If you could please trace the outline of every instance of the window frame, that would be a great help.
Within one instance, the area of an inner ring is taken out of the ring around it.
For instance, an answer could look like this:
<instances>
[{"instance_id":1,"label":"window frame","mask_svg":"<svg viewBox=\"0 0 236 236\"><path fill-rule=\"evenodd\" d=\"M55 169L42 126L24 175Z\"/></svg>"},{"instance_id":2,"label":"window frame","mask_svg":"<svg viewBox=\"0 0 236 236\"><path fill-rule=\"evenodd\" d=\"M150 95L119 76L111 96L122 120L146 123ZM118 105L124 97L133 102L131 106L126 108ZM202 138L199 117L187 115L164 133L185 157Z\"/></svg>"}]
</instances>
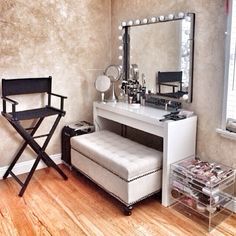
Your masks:
<instances>
[{"instance_id":1,"label":"window frame","mask_svg":"<svg viewBox=\"0 0 236 236\"><path fill-rule=\"evenodd\" d=\"M229 81L228 77L229 73L230 57L231 34L232 18L233 8L233 4L235 4L235 8L236 6L236 0L227 0L227 26L225 34L225 56L224 83L223 96L222 111L221 124L221 128L217 128L216 131L218 133L223 137L228 139L235 140L236 140L236 133L231 132L227 130L226 131L227 115L227 110L228 90L228 81Z\"/></svg>"},{"instance_id":2,"label":"window frame","mask_svg":"<svg viewBox=\"0 0 236 236\"><path fill-rule=\"evenodd\" d=\"M228 91L228 81L230 58L230 54L231 36L232 16L233 10L233 1L235 1L234 5L235 3L236 5L236 0L228 0L228 8L227 27L227 31L224 33L226 34L225 41L225 60L224 79L224 83L223 102L223 106L222 117L221 128L224 130L226 130L227 115L227 109Z\"/></svg>"}]
</instances>

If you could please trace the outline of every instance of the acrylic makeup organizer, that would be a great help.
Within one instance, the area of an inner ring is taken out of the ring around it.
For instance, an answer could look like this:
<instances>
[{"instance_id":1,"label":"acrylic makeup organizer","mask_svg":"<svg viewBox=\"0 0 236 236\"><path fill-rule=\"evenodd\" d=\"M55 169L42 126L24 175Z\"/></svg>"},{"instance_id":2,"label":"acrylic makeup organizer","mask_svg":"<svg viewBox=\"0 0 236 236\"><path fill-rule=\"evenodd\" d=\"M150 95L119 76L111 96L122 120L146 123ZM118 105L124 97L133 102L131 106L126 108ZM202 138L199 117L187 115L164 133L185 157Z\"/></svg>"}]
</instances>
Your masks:
<instances>
[{"instance_id":1,"label":"acrylic makeup organizer","mask_svg":"<svg viewBox=\"0 0 236 236\"><path fill-rule=\"evenodd\" d=\"M233 199L235 179L235 172L231 168L221 164L205 162L196 162L194 158L189 158L171 165L171 194L175 202L172 207L194 221L200 223L205 228L210 231L228 217L232 214Z\"/></svg>"}]
</instances>

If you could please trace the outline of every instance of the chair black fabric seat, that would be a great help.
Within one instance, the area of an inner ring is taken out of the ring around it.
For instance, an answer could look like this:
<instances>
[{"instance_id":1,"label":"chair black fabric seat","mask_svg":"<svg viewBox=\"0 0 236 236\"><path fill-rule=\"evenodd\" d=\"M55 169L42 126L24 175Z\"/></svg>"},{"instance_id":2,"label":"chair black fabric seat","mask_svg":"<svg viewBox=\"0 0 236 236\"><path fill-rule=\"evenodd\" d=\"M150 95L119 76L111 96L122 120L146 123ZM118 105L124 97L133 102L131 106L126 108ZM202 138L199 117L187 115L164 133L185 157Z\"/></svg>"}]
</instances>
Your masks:
<instances>
[{"instance_id":1,"label":"chair black fabric seat","mask_svg":"<svg viewBox=\"0 0 236 236\"><path fill-rule=\"evenodd\" d=\"M18 151L4 175L2 179L6 179L10 175L20 184L21 188L19 194L20 198L24 193L41 159L48 167L54 168L66 181L67 177L63 172L50 157L45 151L48 144L61 118L65 115L64 106L64 100L67 97L60 95L51 92L52 82L52 77L50 77L30 78L6 79L2 79L2 89L3 109L2 114L19 134L23 138L24 142L20 149ZM28 144L36 154L36 159L29 173L24 182L23 182L16 176L12 170L26 148ZM19 95L23 96L29 94L37 94L35 93L42 95L42 101L48 101L46 106L39 108L24 110L19 110L16 108L19 103L8 96L15 95ZM48 133L36 136L34 136L44 119L50 116L55 116L55 120L51 128ZM60 107L51 107L51 97L60 97ZM30 127L23 128L24 122L18 122L22 120L35 120L36 122ZM35 139L43 138L47 137L42 145L37 143ZM12 108L9 113L7 108L10 104Z\"/></svg>"},{"instance_id":2,"label":"chair black fabric seat","mask_svg":"<svg viewBox=\"0 0 236 236\"><path fill-rule=\"evenodd\" d=\"M28 110L16 112L15 111L13 119L16 120L26 120L39 118L46 117L59 114L63 114L63 111L61 111L48 107L43 107L45 108L41 108ZM12 113L8 113L11 115L12 115Z\"/></svg>"}]
</instances>

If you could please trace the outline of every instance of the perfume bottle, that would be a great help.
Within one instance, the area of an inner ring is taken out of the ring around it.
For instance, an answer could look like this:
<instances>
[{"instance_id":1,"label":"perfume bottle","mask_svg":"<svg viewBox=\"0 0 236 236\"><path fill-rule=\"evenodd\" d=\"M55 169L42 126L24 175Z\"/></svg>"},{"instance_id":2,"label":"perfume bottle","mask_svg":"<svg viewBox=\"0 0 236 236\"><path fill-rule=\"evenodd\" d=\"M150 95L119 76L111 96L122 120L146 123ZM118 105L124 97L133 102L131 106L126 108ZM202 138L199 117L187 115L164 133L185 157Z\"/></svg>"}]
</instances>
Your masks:
<instances>
[{"instance_id":1,"label":"perfume bottle","mask_svg":"<svg viewBox=\"0 0 236 236\"><path fill-rule=\"evenodd\" d=\"M120 102L124 102L125 100L125 94L123 88L120 92L120 93L118 97L118 101Z\"/></svg>"}]
</instances>

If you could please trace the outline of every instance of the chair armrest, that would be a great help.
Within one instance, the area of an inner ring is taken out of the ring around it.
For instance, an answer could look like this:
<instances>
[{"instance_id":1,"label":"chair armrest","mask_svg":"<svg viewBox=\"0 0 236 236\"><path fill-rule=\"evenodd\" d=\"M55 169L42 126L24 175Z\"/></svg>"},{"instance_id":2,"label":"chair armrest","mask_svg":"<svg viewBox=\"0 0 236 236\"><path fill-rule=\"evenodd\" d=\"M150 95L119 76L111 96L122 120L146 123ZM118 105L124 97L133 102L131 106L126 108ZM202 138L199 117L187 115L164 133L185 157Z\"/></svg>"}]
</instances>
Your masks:
<instances>
[{"instance_id":1,"label":"chair armrest","mask_svg":"<svg viewBox=\"0 0 236 236\"><path fill-rule=\"evenodd\" d=\"M63 98L64 99L68 99L66 98L68 97L57 94L53 93L49 93L47 94L51 95Z\"/></svg>"},{"instance_id":2,"label":"chair armrest","mask_svg":"<svg viewBox=\"0 0 236 236\"><path fill-rule=\"evenodd\" d=\"M17 104L18 106L18 102L17 102L14 100L7 97L2 97L3 103L3 113L6 113L6 102L8 102L12 104L12 115L14 116L15 111L16 109L15 108Z\"/></svg>"},{"instance_id":3,"label":"chair armrest","mask_svg":"<svg viewBox=\"0 0 236 236\"><path fill-rule=\"evenodd\" d=\"M68 99L66 98L68 97L64 96L58 94L52 93L48 93L48 106L51 106L51 96L55 96L61 98L60 106L60 110L63 111L64 107L64 99Z\"/></svg>"},{"instance_id":4,"label":"chair armrest","mask_svg":"<svg viewBox=\"0 0 236 236\"><path fill-rule=\"evenodd\" d=\"M2 97L2 99L6 101L12 103L10 104L19 105L17 104L19 103L14 100L6 97Z\"/></svg>"}]
</instances>

